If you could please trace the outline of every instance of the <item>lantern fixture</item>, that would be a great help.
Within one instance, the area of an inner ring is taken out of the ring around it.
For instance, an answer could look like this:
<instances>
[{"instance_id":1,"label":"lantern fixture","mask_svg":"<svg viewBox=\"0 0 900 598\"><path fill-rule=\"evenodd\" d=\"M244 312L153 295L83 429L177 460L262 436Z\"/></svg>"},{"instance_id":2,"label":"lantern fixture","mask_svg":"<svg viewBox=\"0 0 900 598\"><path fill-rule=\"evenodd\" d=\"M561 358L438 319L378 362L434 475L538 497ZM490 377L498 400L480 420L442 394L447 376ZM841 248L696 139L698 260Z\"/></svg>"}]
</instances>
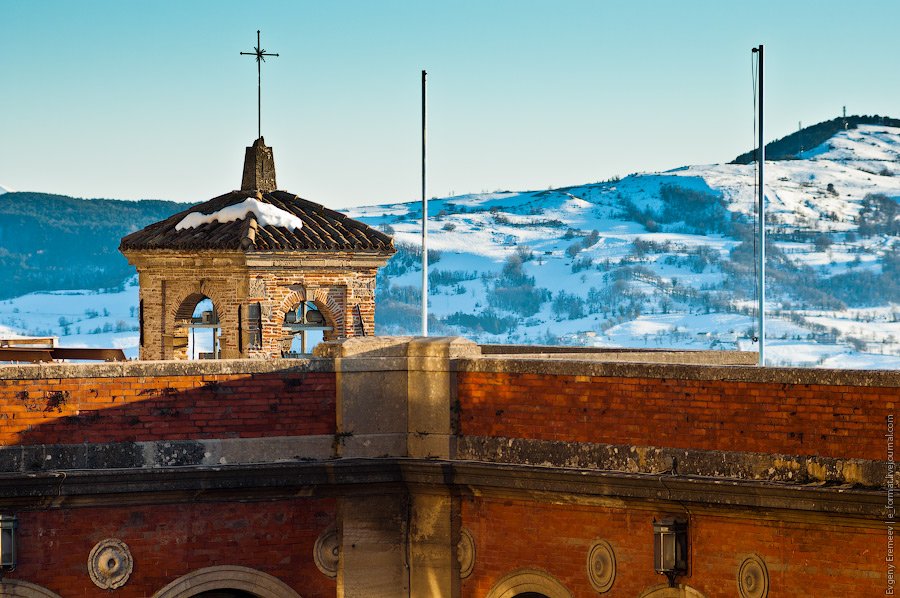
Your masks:
<instances>
[{"instance_id":1,"label":"lantern fixture","mask_svg":"<svg viewBox=\"0 0 900 598\"><path fill-rule=\"evenodd\" d=\"M687 522L683 520L674 518L663 518L658 521L653 520L654 538L654 563L656 573L666 575L670 586L674 588L676 578L687 573L688 556L687 551Z\"/></svg>"},{"instance_id":2,"label":"lantern fixture","mask_svg":"<svg viewBox=\"0 0 900 598\"><path fill-rule=\"evenodd\" d=\"M16 538L17 518L13 515L6 515L0 514L0 579L4 572L14 570L16 566Z\"/></svg>"}]
</instances>

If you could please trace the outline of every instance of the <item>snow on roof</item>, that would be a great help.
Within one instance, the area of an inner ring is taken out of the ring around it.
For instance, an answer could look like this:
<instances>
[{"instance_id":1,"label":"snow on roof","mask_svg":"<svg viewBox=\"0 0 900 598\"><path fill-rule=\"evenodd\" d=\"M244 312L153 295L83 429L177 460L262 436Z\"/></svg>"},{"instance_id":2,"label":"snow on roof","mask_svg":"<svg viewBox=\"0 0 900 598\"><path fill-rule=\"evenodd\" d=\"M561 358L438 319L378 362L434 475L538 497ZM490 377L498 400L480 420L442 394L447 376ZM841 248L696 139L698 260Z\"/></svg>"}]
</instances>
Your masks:
<instances>
[{"instance_id":1,"label":"snow on roof","mask_svg":"<svg viewBox=\"0 0 900 598\"><path fill-rule=\"evenodd\" d=\"M217 221L222 223L245 219L249 213L253 213L260 226L265 226L269 225L291 229L301 229L303 224L300 218L271 204L265 203L253 198L249 198L242 202L222 208L210 214L204 214L200 212L192 212L185 216L176 226L176 230L182 230L199 226Z\"/></svg>"}]
</instances>

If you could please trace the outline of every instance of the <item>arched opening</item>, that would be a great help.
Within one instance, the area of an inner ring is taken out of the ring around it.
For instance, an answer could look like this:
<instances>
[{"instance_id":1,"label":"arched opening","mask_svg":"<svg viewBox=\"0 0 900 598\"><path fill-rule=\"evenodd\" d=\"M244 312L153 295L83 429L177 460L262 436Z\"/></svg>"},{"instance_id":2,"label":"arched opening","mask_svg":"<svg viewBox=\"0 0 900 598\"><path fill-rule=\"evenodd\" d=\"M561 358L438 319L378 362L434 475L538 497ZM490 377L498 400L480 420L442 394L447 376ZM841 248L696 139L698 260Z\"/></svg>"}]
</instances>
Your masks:
<instances>
[{"instance_id":1,"label":"arched opening","mask_svg":"<svg viewBox=\"0 0 900 598\"><path fill-rule=\"evenodd\" d=\"M41 586L20 580L8 580L0 580L0 596L7 598L60 598L59 595Z\"/></svg>"},{"instance_id":2,"label":"arched opening","mask_svg":"<svg viewBox=\"0 0 900 598\"><path fill-rule=\"evenodd\" d=\"M201 569L178 578L154 594L153 598L248 598L302 598L298 593L276 578L260 571L237 565L223 565Z\"/></svg>"},{"instance_id":3,"label":"arched opening","mask_svg":"<svg viewBox=\"0 0 900 598\"><path fill-rule=\"evenodd\" d=\"M327 310L315 301L301 301L286 311L282 325L281 351L282 357L300 357L310 355L314 347L328 337L334 329L327 316Z\"/></svg>"},{"instance_id":4,"label":"arched opening","mask_svg":"<svg viewBox=\"0 0 900 598\"><path fill-rule=\"evenodd\" d=\"M699 591L689 586L679 584L675 587L671 587L667 584L661 584L646 590L640 594L639 598L706 598Z\"/></svg>"},{"instance_id":5,"label":"arched opening","mask_svg":"<svg viewBox=\"0 0 900 598\"><path fill-rule=\"evenodd\" d=\"M193 293L184 299L175 314L173 337L173 355L175 359L216 359L221 357L221 325L217 309L210 298L200 293Z\"/></svg>"},{"instance_id":6,"label":"arched opening","mask_svg":"<svg viewBox=\"0 0 900 598\"><path fill-rule=\"evenodd\" d=\"M535 569L522 569L511 573L500 579L488 593L486 598L572 598L572 593L548 572Z\"/></svg>"}]
</instances>

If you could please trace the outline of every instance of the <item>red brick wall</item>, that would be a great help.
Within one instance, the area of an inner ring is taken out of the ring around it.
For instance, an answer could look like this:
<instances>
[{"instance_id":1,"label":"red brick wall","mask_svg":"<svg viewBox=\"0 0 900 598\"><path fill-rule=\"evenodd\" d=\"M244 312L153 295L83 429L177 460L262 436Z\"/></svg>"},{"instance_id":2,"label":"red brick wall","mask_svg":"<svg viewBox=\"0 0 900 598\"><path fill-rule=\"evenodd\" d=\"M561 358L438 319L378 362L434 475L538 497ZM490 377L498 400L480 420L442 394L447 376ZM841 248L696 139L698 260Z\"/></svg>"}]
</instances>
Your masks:
<instances>
[{"instance_id":1,"label":"red brick wall","mask_svg":"<svg viewBox=\"0 0 900 598\"><path fill-rule=\"evenodd\" d=\"M461 434L471 435L719 450L732 450L885 460L885 420L900 399L900 388L785 384L703 380L600 377L510 373L459 372L458 381Z\"/></svg>"},{"instance_id":2,"label":"red brick wall","mask_svg":"<svg viewBox=\"0 0 900 598\"><path fill-rule=\"evenodd\" d=\"M644 590L667 581L653 571L652 519L673 513L593 506L561 505L470 496L462 501L462 523L474 536L477 557L471 576L463 581L461 597L483 598L499 579L519 568L533 568L547 571L571 591L575 598L597 596L586 575L587 557L594 540L608 540L615 552L617 574L608 598L639 596ZM882 529L867 529L823 523L801 523L730 518L696 512L689 521L691 573L678 579L710 598L738 596L737 571L744 557L757 553L765 562L770 576L769 598L882 596L887 583L884 559L886 535Z\"/></svg>"},{"instance_id":3,"label":"red brick wall","mask_svg":"<svg viewBox=\"0 0 900 598\"><path fill-rule=\"evenodd\" d=\"M34 380L0 379L0 445L65 444L138 441L334 434L336 385L334 373L275 372L249 375L171 375L147 377L73 378Z\"/></svg>"},{"instance_id":4,"label":"red brick wall","mask_svg":"<svg viewBox=\"0 0 900 598\"><path fill-rule=\"evenodd\" d=\"M197 503L149 506L118 506L107 508L81 508L18 513L19 562L16 570L6 577L37 583L66 597L95 597L105 593L92 583L87 572L87 562L90 551L99 540L115 537L128 545L134 561L134 569L129 581L114 593L118 598L145 598L181 576L205 567L227 564L249 567L276 577L306 598L336 596L336 582L320 573L313 561L313 549L317 536L335 521L335 501L331 499L298 499L269 502L239 503Z\"/></svg>"}]
</instances>

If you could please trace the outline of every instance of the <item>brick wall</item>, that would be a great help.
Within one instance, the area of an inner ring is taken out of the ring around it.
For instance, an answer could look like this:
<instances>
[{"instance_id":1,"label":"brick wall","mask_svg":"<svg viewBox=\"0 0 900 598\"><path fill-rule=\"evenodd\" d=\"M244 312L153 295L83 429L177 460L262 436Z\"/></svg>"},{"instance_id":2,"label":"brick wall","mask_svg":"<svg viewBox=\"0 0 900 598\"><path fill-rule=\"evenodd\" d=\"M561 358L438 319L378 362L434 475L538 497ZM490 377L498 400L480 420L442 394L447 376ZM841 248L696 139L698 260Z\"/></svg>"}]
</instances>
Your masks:
<instances>
[{"instance_id":1,"label":"brick wall","mask_svg":"<svg viewBox=\"0 0 900 598\"><path fill-rule=\"evenodd\" d=\"M213 303L220 325L218 340L223 358L259 357L281 357L285 342L289 349L291 338L283 329L285 312L294 309L304 300L315 302L333 330L325 332L325 339L370 335L374 333L374 294L377 269L389 260L390 254L342 251L320 252L265 252L249 255L241 251L208 252L204 251L125 251L126 257L138 268L144 327L141 360L187 359L188 319L201 297L208 297ZM249 305L261 303L262 341L260 346L251 347Z\"/></svg>"},{"instance_id":2,"label":"brick wall","mask_svg":"<svg viewBox=\"0 0 900 598\"><path fill-rule=\"evenodd\" d=\"M460 430L462 435L489 436L717 450L736 450L767 453L808 454L847 458L885 460L885 422L900 400L900 388L894 387L775 383L690 379L564 375L551 374L465 371L459 373Z\"/></svg>"},{"instance_id":3,"label":"brick wall","mask_svg":"<svg viewBox=\"0 0 900 598\"><path fill-rule=\"evenodd\" d=\"M102 539L115 538L127 543L133 558L134 569L129 581L114 593L118 598L146 598L181 576L205 567L225 564L245 566L274 576L307 598L336 596L336 583L318 570L314 564L313 549L317 536L335 521L335 499L296 499L267 502L192 503L171 505L98 507L19 512L19 565L8 578L36 582L65 597L103 595L103 591L92 584L87 572L87 560L93 546Z\"/></svg>"},{"instance_id":4,"label":"brick wall","mask_svg":"<svg viewBox=\"0 0 900 598\"><path fill-rule=\"evenodd\" d=\"M653 571L652 520L671 513L631 508L553 504L484 497L470 497L462 500L462 525L470 530L475 542L477 556L472 574L462 582L462 598L485 596L499 579L518 568L536 568L547 572L568 588L575 598L596 596L586 573L587 555L594 541L605 540L614 548L617 569L614 585L604 596L633 598L646 589L665 582L665 578ZM690 574L678 580L710 597L738 596L737 573L742 560L753 553L764 559L770 578L769 598L806 596L835 597L883 595L887 583L884 559L884 529L867 529L820 522L795 522L729 518L707 513L693 516L689 524Z\"/></svg>"},{"instance_id":5,"label":"brick wall","mask_svg":"<svg viewBox=\"0 0 900 598\"><path fill-rule=\"evenodd\" d=\"M222 438L247 438L271 436L297 436L335 433L335 374L330 372L297 372L288 371L250 374L199 374L105 377L74 377L35 379L0 378L0 446L46 444L64 444Z\"/></svg>"}]
</instances>

